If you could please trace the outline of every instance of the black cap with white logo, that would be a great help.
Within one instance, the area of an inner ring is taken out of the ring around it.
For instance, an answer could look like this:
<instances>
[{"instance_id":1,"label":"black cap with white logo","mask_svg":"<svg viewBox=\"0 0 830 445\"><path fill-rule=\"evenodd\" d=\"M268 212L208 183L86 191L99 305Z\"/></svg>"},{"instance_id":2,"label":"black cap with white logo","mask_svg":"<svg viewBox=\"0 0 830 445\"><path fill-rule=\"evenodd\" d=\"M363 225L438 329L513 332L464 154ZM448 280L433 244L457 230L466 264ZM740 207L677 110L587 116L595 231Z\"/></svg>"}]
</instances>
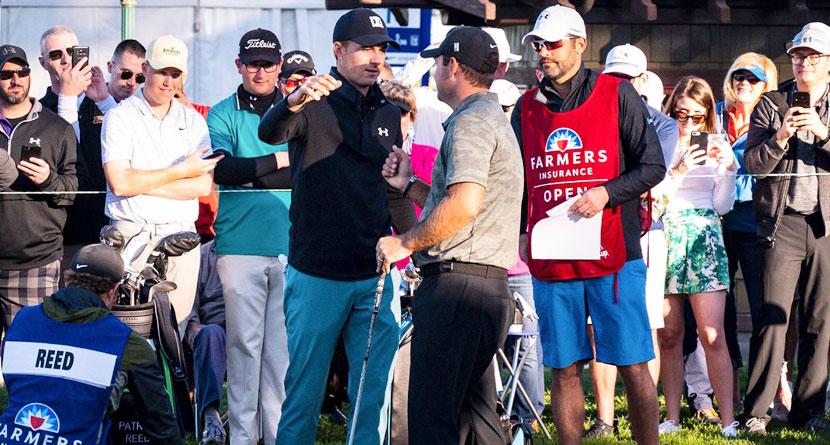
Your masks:
<instances>
[{"instance_id":1,"label":"black cap with white logo","mask_svg":"<svg viewBox=\"0 0 830 445\"><path fill-rule=\"evenodd\" d=\"M420 53L421 57L432 58L442 55L446 57L454 57L461 63L479 72L487 74L495 73L499 63L498 45L488 33L476 27L460 26L451 29L439 47L425 50Z\"/></svg>"},{"instance_id":2,"label":"black cap with white logo","mask_svg":"<svg viewBox=\"0 0 830 445\"><path fill-rule=\"evenodd\" d=\"M239 43L239 59L241 63L245 64L257 61L269 62L279 64L281 57L281 46L279 41L275 34L270 31L259 28L248 32L243 35Z\"/></svg>"},{"instance_id":3,"label":"black cap with white logo","mask_svg":"<svg viewBox=\"0 0 830 445\"><path fill-rule=\"evenodd\" d=\"M333 35L333 42L341 42L350 40L367 47L387 43L397 49L401 47L395 40L388 36L386 26L383 20L379 15L367 8L358 8L350 11L339 18L334 28Z\"/></svg>"},{"instance_id":4,"label":"black cap with white logo","mask_svg":"<svg viewBox=\"0 0 830 445\"><path fill-rule=\"evenodd\" d=\"M301 72L307 73L309 75L316 75L316 69L312 57L307 52L296 50L286 53L283 57L282 62L283 62L280 74L280 78L287 78L296 73Z\"/></svg>"},{"instance_id":5,"label":"black cap with white logo","mask_svg":"<svg viewBox=\"0 0 830 445\"><path fill-rule=\"evenodd\" d=\"M12 45L7 45L0 46L0 69L7 62L12 60L16 60L21 61L23 65L28 66L29 64L25 53L23 49L19 47Z\"/></svg>"},{"instance_id":6,"label":"black cap with white logo","mask_svg":"<svg viewBox=\"0 0 830 445\"><path fill-rule=\"evenodd\" d=\"M99 243L85 246L80 249L74 256L70 265L70 269L75 272L88 274L110 279L114 282L120 281L124 272L124 263L120 255L112 247Z\"/></svg>"}]
</instances>

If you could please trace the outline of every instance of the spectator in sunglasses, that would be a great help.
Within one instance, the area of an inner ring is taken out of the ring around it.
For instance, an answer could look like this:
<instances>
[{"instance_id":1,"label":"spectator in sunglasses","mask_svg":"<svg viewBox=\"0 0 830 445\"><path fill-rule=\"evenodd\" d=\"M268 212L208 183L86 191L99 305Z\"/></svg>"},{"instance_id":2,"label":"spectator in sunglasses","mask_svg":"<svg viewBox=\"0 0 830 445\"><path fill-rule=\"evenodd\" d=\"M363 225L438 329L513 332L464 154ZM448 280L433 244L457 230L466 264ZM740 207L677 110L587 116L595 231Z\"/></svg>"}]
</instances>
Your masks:
<instances>
[{"instance_id":1,"label":"spectator in sunglasses","mask_svg":"<svg viewBox=\"0 0 830 445\"><path fill-rule=\"evenodd\" d=\"M303 51L295 50L285 54L282 59L282 67L278 77L278 86L283 95L288 95L294 92L298 87L304 83L306 78L310 76L316 75L316 69L311 55Z\"/></svg>"},{"instance_id":2,"label":"spectator in sunglasses","mask_svg":"<svg viewBox=\"0 0 830 445\"><path fill-rule=\"evenodd\" d=\"M78 67L64 73L61 79L61 88L57 97L50 90L42 100L45 105L56 106L58 114L73 126L78 142L78 160L84 167L80 180L80 190L106 191L106 180L101 159L101 132L104 115L119 103L133 94L144 81L144 75L140 72L146 50L137 40L124 40L117 45L111 59L106 63L111 81L105 83L103 71L97 66L91 66L91 77L88 81L80 77ZM67 221L64 234L67 251L71 253L85 245L97 242L100 228L110 222L105 213L105 194L77 195L74 205L68 209Z\"/></svg>"},{"instance_id":3,"label":"spectator in sunglasses","mask_svg":"<svg viewBox=\"0 0 830 445\"><path fill-rule=\"evenodd\" d=\"M714 99L711 88L703 79L689 76L680 80L668 100L667 111L677 122L679 133L678 144L671 163L671 180L667 184L666 196L668 201L664 218L668 249L664 312L665 327L659 333L661 356L661 378L667 405L667 420L660 425L660 433L671 433L680 430L680 403L684 377L683 341L685 328L684 317L684 299L689 298L710 376L721 376L711 382L719 403L722 434L726 437L735 437L738 424L734 420L732 400L733 395L732 368L724 334L724 312L726 291L729 287L728 265L719 216L729 212L735 200L737 167L732 151L724 135L716 135ZM705 148L693 143L691 137L697 132L711 133ZM717 416L713 414L712 421L717 422Z\"/></svg>"},{"instance_id":4,"label":"spectator in sunglasses","mask_svg":"<svg viewBox=\"0 0 830 445\"><path fill-rule=\"evenodd\" d=\"M40 100L46 108L57 113L57 106L58 96L61 92L61 86L64 73L72 70L71 61L72 61L71 48L78 45L78 40L75 34L70 28L63 26L55 26L46 30L42 35L40 41L41 54L38 59L40 64L49 74L50 83L45 96ZM75 82L81 84L81 91L85 90L90 83L92 75L91 66L87 63L83 69L79 66L75 74Z\"/></svg>"},{"instance_id":5,"label":"spectator in sunglasses","mask_svg":"<svg viewBox=\"0 0 830 445\"><path fill-rule=\"evenodd\" d=\"M76 172L76 141L70 125L48 110L39 102L29 97L30 79L30 68L24 49L11 45L2 45L0 49L0 142L10 155L18 171L18 177L9 187L9 191L20 192L50 191L67 193L39 196L27 195L0 197L0 244L0 333L8 328L20 308L41 303L44 296L57 292L61 259L63 255L63 230L67 207L73 204L73 192L79 187Z\"/></svg>"}]
</instances>

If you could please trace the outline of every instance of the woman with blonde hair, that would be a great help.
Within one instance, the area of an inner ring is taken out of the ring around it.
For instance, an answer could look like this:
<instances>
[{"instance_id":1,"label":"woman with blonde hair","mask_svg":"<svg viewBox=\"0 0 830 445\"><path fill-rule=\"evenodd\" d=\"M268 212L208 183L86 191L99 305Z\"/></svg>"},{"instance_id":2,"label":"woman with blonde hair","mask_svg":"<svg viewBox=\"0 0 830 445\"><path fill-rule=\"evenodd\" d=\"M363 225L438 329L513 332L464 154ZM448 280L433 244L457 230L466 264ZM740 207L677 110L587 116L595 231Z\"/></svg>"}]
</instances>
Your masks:
<instances>
[{"instance_id":1,"label":"woman with blonde hair","mask_svg":"<svg viewBox=\"0 0 830 445\"><path fill-rule=\"evenodd\" d=\"M666 113L677 121L679 132L678 145L672 160L666 195L668 201L664 218L668 249L668 258L664 307L665 327L658 333L662 360L661 375L668 419L659 426L661 434L680 430L680 403L683 385L684 298L689 299L698 328L698 334L705 353L709 376L731 376L732 370L724 334L724 310L726 290L729 286L728 266L719 217L731 209L735 199L735 175L737 169L731 149L725 139L717 137L715 101L710 86L701 78L689 76L680 80L668 100ZM734 419L731 378L718 378L711 381L720 409L723 437L736 437L738 424ZM705 131L715 136L708 139L706 148L692 142L692 134Z\"/></svg>"}]
</instances>

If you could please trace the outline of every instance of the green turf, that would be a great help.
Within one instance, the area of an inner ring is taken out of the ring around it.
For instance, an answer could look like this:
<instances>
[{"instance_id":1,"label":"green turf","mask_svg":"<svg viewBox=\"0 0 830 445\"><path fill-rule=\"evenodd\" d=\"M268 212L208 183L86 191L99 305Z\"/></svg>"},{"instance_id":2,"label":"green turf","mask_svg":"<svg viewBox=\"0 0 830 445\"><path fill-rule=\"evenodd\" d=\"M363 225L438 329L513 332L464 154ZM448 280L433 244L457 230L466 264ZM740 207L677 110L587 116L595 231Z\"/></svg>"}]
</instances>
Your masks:
<instances>
[{"instance_id":1,"label":"green turf","mask_svg":"<svg viewBox=\"0 0 830 445\"><path fill-rule=\"evenodd\" d=\"M830 433L808 433L790 428L780 422L772 422L768 427L768 435L759 437L742 437L728 440L721 437L719 426L706 425L702 421L691 419L689 409L684 406L681 411L683 431L674 434L661 436L660 444L694 444L709 445L725 443L739 445L758 443L767 444L830 444ZM615 401L615 414L618 420L618 436L585 441L584 444L618 444L623 443L634 444L631 435L630 425L627 420L626 401L622 384L618 379ZM327 418L322 418L318 427L317 444L324 445L339 445L345 443L346 429L345 425L336 423ZM546 396L548 405L543 418L554 436L554 441L547 441L541 434L535 437L534 444L556 444L555 431L549 410L549 391ZM586 417L585 428L587 429L596 416L596 406L590 391L586 391ZM0 389L0 411L5 408L7 401L6 389ZM590 388L590 380L586 370L583 381L586 388ZM746 369L742 367L741 374L742 386L746 381ZM186 442L189 445L197 445L193 437L189 436ZM662 396L661 397L661 421L665 415ZM550 375L545 376L549 387Z\"/></svg>"}]
</instances>

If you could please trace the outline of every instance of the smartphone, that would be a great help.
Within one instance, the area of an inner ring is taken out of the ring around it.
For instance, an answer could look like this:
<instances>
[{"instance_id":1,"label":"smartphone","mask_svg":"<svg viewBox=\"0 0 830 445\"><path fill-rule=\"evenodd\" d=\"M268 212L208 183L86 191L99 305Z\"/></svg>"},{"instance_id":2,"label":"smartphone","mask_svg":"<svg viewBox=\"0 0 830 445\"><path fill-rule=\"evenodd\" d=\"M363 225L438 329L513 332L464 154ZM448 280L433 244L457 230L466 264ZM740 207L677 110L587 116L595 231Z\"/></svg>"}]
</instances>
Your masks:
<instances>
[{"instance_id":1,"label":"smartphone","mask_svg":"<svg viewBox=\"0 0 830 445\"><path fill-rule=\"evenodd\" d=\"M87 59L84 65L88 64L89 58L89 46L71 46L72 62L72 67L74 67L79 63L82 58L86 57Z\"/></svg>"},{"instance_id":2,"label":"smartphone","mask_svg":"<svg viewBox=\"0 0 830 445\"><path fill-rule=\"evenodd\" d=\"M809 92L794 92L792 96L792 100L791 107L797 107L810 108L811 104L810 103L810 96Z\"/></svg>"},{"instance_id":3,"label":"smartphone","mask_svg":"<svg viewBox=\"0 0 830 445\"><path fill-rule=\"evenodd\" d=\"M35 158L41 158L42 154L40 146L35 146L23 145L21 152L21 160L30 161L30 158L34 157Z\"/></svg>"},{"instance_id":4,"label":"smartphone","mask_svg":"<svg viewBox=\"0 0 830 445\"><path fill-rule=\"evenodd\" d=\"M218 151L213 151L213 152L207 155L201 158L206 160L209 159L213 159L215 158L223 155L226 154L226 153L220 150L216 150Z\"/></svg>"},{"instance_id":5,"label":"smartphone","mask_svg":"<svg viewBox=\"0 0 830 445\"><path fill-rule=\"evenodd\" d=\"M701 161L698 162L698 165L703 165L705 162L705 157L708 151L708 141L709 133L705 131L696 131L691 133L690 145L699 145L693 152L693 156L699 156L698 153L702 153L703 157Z\"/></svg>"}]
</instances>

